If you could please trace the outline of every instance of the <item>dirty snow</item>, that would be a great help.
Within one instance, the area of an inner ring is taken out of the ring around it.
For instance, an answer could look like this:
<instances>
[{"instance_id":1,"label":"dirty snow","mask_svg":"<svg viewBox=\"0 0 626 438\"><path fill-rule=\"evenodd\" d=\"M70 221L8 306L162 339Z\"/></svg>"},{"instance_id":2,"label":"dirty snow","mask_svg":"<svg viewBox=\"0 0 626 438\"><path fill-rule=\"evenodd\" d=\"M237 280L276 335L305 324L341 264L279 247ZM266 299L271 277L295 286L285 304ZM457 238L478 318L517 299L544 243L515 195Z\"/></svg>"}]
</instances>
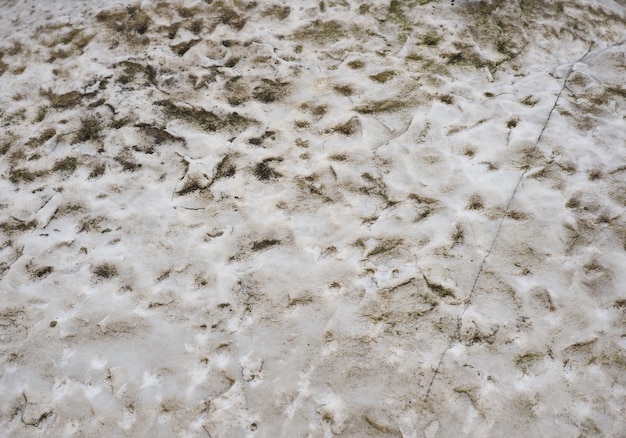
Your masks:
<instances>
[{"instance_id":1,"label":"dirty snow","mask_svg":"<svg viewBox=\"0 0 626 438\"><path fill-rule=\"evenodd\" d=\"M3 0L0 7L0 436L277 437L624 436L626 400L626 181L625 98L626 16L623 4L610 0L534 1L369 1L247 1L124 2Z\"/></svg>"}]
</instances>

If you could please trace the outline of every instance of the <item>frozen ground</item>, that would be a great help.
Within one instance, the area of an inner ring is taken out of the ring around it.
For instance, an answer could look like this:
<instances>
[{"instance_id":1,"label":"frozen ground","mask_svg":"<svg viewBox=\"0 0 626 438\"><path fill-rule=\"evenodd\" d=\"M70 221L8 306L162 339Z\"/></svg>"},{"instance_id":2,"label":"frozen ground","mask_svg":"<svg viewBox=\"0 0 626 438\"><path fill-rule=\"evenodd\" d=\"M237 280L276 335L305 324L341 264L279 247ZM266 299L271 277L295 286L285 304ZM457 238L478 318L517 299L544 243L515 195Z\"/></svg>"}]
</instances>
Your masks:
<instances>
[{"instance_id":1,"label":"frozen ground","mask_svg":"<svg viewBox=\"0 0 626 438\"><path fill-rule=\"evenodd\" d=\"M626 436L626 122L626 22L623 2L583 0L456 1L398 0L145 2L132 5L82 1L2 0L0 15L0 436L223 437L549 437Z\"/></svg>"}]
</instances>

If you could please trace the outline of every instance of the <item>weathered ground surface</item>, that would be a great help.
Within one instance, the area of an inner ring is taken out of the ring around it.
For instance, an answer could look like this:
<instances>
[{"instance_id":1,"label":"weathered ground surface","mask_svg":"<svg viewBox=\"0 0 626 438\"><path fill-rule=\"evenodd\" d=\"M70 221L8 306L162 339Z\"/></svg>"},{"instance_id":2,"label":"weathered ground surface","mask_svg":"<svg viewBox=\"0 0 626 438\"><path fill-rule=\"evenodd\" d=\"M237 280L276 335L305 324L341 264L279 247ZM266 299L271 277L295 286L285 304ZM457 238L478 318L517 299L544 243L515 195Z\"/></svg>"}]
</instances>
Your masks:
<instances>
[{"instance_id":1,"label":"weathered ground surface","mask_svg":"<svg viewBox=\"0 0 626 438\"><path fill-rule=\"evenodd\" d=\"M265 2L227 1L136 3L103 8L95 2L4 1L0 8L0 436L149 436L276 437L623 436L626 429L626 274L625 13L614 1L455 1L377 1Z\"/></svg>"}]
</instances>

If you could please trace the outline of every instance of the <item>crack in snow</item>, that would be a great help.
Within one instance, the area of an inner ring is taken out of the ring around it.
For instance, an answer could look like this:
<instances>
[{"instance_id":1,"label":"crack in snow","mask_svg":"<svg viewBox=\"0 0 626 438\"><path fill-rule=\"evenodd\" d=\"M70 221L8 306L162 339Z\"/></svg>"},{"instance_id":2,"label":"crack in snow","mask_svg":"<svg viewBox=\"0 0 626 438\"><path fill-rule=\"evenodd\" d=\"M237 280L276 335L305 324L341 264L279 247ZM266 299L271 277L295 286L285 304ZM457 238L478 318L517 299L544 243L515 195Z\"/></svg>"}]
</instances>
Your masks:
<instances>
[{"instance_id":1,"label":"crack in snow","mask_svg":"<svg viewBox=\"0 0 626 438\"><path fill-rule=\"evenodd\" d=\"M540 132L531 150L526 156L527 163L524 170L519 177L514 189L509 199L506 207L500 218L496 232L489 248L482 260L477 273L474 279L470 292L463 309L457 317L456 329L447 346L441 354L437 365L433 370L433 375L428 386L424 400L429 400L433 385L439 373L448 350L456 343L460 341L460 333L463 316L471 305L473 295L484 270L485 263L491 254L500 235L503 223L509 212L514 199L521 186L523 180L531 169L529 164L537 148L550 121L552 115L557 106L563 92L572 73L575 64L585 59L591 51L592 47L590 46L586 53L575 61L571 63L560 89L548 114Z\"/></svg>"}]
</instances>

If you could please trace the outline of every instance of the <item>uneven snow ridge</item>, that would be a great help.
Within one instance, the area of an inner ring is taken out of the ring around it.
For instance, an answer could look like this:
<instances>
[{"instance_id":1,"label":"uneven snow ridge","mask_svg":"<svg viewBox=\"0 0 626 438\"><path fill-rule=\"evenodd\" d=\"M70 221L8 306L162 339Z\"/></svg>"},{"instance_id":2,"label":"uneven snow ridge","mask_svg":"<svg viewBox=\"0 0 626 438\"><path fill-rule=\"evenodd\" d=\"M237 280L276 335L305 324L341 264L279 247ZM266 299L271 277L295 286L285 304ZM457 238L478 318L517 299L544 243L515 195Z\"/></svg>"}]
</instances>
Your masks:
<instances>
[{"instance_id":1,"label":"uneven snow ridge","mask_svg":"<svg viewBox=\"0 0 626 438\"><path fill-rule=\"evenodd\" d=\"M268 1L220 0L102 4L94 1L1 1L0 11L0 437L60 436L69 437L457 437L620 437L626 429L626 88L626 13L616 1L485 0L481 1L376 0Z\"/></svg>"}]
</instances>

